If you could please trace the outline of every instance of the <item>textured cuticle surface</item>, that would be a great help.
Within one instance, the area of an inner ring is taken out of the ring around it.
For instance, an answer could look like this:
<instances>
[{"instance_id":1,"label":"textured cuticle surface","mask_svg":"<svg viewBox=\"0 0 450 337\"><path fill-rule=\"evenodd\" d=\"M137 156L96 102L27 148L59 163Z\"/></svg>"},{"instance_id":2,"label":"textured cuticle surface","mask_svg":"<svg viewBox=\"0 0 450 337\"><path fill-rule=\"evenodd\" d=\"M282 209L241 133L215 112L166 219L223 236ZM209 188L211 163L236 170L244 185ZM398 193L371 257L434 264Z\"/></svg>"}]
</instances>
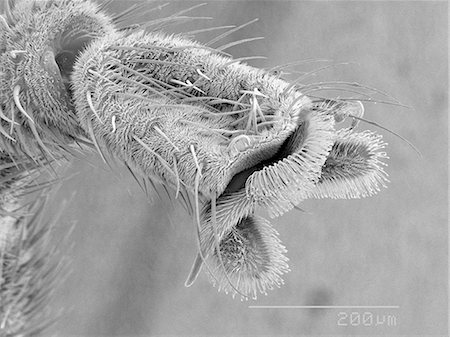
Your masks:
<instances>
[{"instance_id":1,"label":"textured cuticle surface","mask_svg":"<svg viewBox=\"0 0 450 337\"><path fill-rule=\"evenodd\" d=\"M142 147L133 140L133 135L141 138L161 155L170 168L175 157L179 162L178 167L181 180L189 186L193 186L196 166L190 153L190 145L194 145L197 155L205 173L202 177L200 188L205 194L210 190L222 193L233 175L275 154L281 144L295 128L303 110L308 107L309 99L294 91L286 92L287 83L257 69L233 62L228 58L207 49L198 44L185 39L165 36L159 33L153 35L140 33L125 37L118 35L99 40L88 49L76 64L73 77L74 95L80 119L86 129L92 128L102 141L115 148L147 174L156 172L170 182L174 177L160 161L145 155ZM260 115L255 116L255 123L248 115L256 96ZM171 144L159 134L155 127L167 134ZM92 101L92 107L86 99L87 94ZM251 96L256 87L257 93Z\"/></svg>"}]
</instances>

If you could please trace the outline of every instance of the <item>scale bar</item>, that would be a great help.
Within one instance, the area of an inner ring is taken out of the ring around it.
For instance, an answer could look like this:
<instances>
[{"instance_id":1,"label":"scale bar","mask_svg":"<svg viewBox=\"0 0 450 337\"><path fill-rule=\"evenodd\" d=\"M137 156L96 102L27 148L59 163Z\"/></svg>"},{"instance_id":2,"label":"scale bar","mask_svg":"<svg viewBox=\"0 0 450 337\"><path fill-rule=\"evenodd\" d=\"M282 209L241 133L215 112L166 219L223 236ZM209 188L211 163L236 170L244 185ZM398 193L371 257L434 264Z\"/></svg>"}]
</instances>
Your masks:
<instances>
[{"instance_id":1,"label":"scale bar","mask_svg":"<svg viewBox=\"0 0 450 337\"><path fill-rule=\"evenodd\" d=\"M374 306L355 306L333 305L321 305L299 306L294 306L272 305L261 305L259 306L248 306L249 309L398 309L401 307L397 305Z\"/></svg>"}]
</instances>

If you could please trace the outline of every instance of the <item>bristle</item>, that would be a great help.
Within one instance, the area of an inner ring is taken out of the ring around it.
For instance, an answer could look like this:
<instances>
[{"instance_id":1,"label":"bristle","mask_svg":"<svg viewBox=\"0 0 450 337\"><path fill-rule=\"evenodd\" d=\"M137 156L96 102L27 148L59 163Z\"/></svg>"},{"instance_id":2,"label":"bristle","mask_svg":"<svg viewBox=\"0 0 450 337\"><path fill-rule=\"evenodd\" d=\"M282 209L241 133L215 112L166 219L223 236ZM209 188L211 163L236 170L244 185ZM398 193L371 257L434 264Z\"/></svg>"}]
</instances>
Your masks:
<instances>
[{"instance_id":1,"label":"bristle","mask_svg":"<svg viewBox=\"0 0 450 337\"><path fill-rule=\"evenodd\" d=\"M21 126L15 128L15 134L17 137L18 142L20 146L20 151L24 154L30 159L34 161L35 163L39 163L37 157L35 153L35 149L30 146L30 139L26 136L24 134Z\"/></svg>"},{"instance_id":2,"label":"bristle","mask_svg":"<svg viewBox=\"0 0 450 337\"><path fill-rule=\"evenodd\" d=\"M396 103L401 104L401 102L391 95L390 95L384 91L381 90L370 86L361 84L362 83L343 81L331 81L329 82L324 82L324 83L336 85L343 85L356 88L360 88L368 90L369 92L379 94L388 98L392 100Z\"/></svg>"},{"instance_id":3,"label":"bristle","mask_svg":"<svg viewBox=\"0 0 450 337\"><path fill-rule=\"evenodd\" d=\"M362 121L369 124L376 126L392 134L405 142L409 146L417 153L419 157L422 157L422 155L419 149L416 147L409 141L408 140L397 133L385 127L384 127L378 123L368 120L364 118L361 118L361 116L353 115L348 115L351 117L355 119L355 120Z\"/></svg>"},{"instance_id":4,"label":"bristle","mask_svg":"<svg viewBox=\"0 0 450 337\"><path fill-rule=\"evenodd\" d=\"M41 138L38 132L34 123L30 123L29 125L35 139L41 148L55 161L56 161L56 159L53 154L49 149L44 143Z\"/></svg>"},{"instance_id":5,"label":"bristle","mask_svg":"<svg viewBox=\"0 0 450 337\"><path fill-rule=\"evenodd\" d=\"M139 4L134 4L130 6L125 10L119 13L112 17L112 21L116 24L119 24L124 21L131 18L135 17L139 12L139 14L149 5L145 3L141 3Z\"/></svg>"},{"instance_id":6,"label":"bristle","mask_svg":"<svg viewBox=\"0 0 450 337\"><path fill-rule=\"evenodd\" d=\"M248 38L235 41L228 43L222 46L217 47L217 50L222 51L223 51L232 47L236 46L249 42L260 40L264 39L264 37L254 37L252 38Z\"/></svg>"},{"instance_id":7,"label":"bristle","mask_svg":"<svg viewBox=\"0 0 450 337\"><path fill-rule=\"evenodd\" d=\"M185 282L185 287L189 287L193 285L197 278L200 272L203 265L203 260L200 254L201 253L198 253L195 259L188 276Z\"/></svg>"},{"instance_id":8,"label":"bristle","mask_svg":"<svg viewBox=\"0 0 450 337\"><path fill-rule=\"evenodd\" d=\"M180 152L180 150L164 132L155 125L154 124L153 128L156 132L162 136L165 140L167 140L170 145L178 152Z\"/></svg>"},{"instance_id":9,"label":"bristle","mask_svg":"<svg viewBox=\"0 0 450 337\"><path fill-rule=\"evenodd\" d=\"M202 77L208 81L212 81L211 78L210 78L201 71L200 69L196 68L196 72Z\"/></svg>"},{"instance_id":10,"label":"bristle","mask_svg":"<svg viewBox=\"0 0 450 337\"><path fill-rule=\"evenodd\" d=\"M125 162L124 164L127 169L133 178L141 189L145 194L148 198L149 195L145 185L145 183L141 182L138 178L138 177L132 168Z\"/></svg>"},{"instance_id":11,"label":"bristle","mask_svg":"<svg viewBox=\"0 0 450 337\"><path fill-rule=\"evenodd\" d=\"M299 86L299 90L311 97L315 97L311 93L315 91L322 91L326 90L331 91L341 91L346 93L357 94L362 96L365 98L350 98L340 97L338 101L357 101L366 102L377 103L402 107L407 108L411 108L410 106L403 104L393 97L382 91L378 89L355 82L339 81L325 81L321 82L315 82L310 84L304 85ZM388 101L375 98L373 97L373 93L381 95L388 98L393 101Z\"/></svg>"},{"instance_id":12,"label":"bristle","mask_svg":"<svg viewBox=\"0 0 450 337\"><path fill-rule=\"evenodd\" d=\"M177 176L173 171L168 163L156 152L147 145L144 141L137 137L138 136L133 135L133 139L134 139L147 151L157 158L158 160L168 172L176 177Z\"/></svg>"},{"instance_id":13,"label":"bristle","mask_svg":"<svg viewBox=\"0 0 450 337\"><path fill-rule=\"evenodd\" d=\"M19 125L19 123L15 122L11 119L10 119L6 116L5 115L2 108L1 107L0 105L0 118L4 120L12 125L14 124Z\"/></svg>"},{"instance_id":14,"label":"bristle","mask_svg":"<svg viewBox=\"0 0 450 337\"><path fill-rule=\"evenodd\" d=\"M88 121L88 131L92 141L95 146L95 147L98 152L104 163L108 164L108 163L105 156L104 156L103 152L100 147L100 146L97 141L95 134L93 130L92 122Z\"/></svg>"},{"instance_id":15,"label":"bristle","mask_svg":"<svg viewBox=\"0 0 450 337\"><path fill-rule=\"evenodd\" d=\"M5 4L4 9L4 13L6 17L7 23L12 26L13 26L16 24L16 20L13 14L12 13L12 7L10 3L10 0L5 0L4 2Z\"/></svg>"},{"instance_id":16,"label":"bristle","mask_svg":"<svg viewBox=\"0 0 450 337\"><path fill-rule=\"evenodd\" d=\"M97 113L92 101L92 96L90 92L88 91L86 91L86 99L91 110L100 123L104 124L103 123L103 122L98 114L99 113Z\"/></svg>"},{"instance_id":17,"label":"bristle","mask_svg":"<svg viewBox=\"0 0 450 337\"><path fill-rule=\"evenodd\" d=\"M267 70L269 74L270 73L273 74L273 73L277 73L284 69L298 65L315 62L330 62L330 60L322 59L305 59L307 60L302 60L290 62L288 63L275 66Z\"/></svg>"},{"instance_id":18,"label":"bristle","mask_svg":"<svg viewBox=\"0 0 450 337\"><path fill-rule=\"evenodd\" d=\"M115 0L104 0L104 1L98 4L97 7L98 5L96 13L98 13L107 9L114 1Z\"/></svg>"},{"instance_id":19,"label":"bristle","mask_svg":"<svg viewBox=\"0 0 450 337\"><path fill-rule=\"evenodd\" d=\"M23 107L20 101L20 97L19 99L21 89L19 85L14 86L13 95L14 102L19 111L27 117L31 122L31 123L35 123L34 122L33 118L29 115Z\"/></svg>"},{"instance_id":20,"label":"bristle","mask_svg":"<svg viewBox=\"0 0 450 337\"><path fill-rule=\"evenodd\" d=\"M1 121L0 123L0 133L5 137L11 141L14 142L16 142L16 140L7 133L1 124Z\"/></svg>"},{"instance_id":21,"label":"bristle","mask_svg":"<svg viewBox=\"0 0 450 337\"><path fill-rule=\"evenodd\" d=\"M185 209L190 216L193 216L194 212L194 208L188 192L187 189L187 187L183 186L182 187L181 191L180 189L180 194L181 198L179 199L181 204Z\"/></svg>"},{"instance_id":22,"label":"bristle","mask_svg":"<svg viewBox=\"0 0 450 337\"><path fill-rule=\"evenodd\" d=\"M207 32L224 29L234 28L236 26L231 25L227 25L229 26L222 26L212 27L195 30L185 32L182 34L188 35L186 36L195 35L201 33Z\"/></svg>"},{"instance_id":23,"label":"bristle","mask_svg":"<svg viewBox=\"0 0 450 337\"><path fill-rule=\"evenodd\" d=\"M198 158L196 154L194 145L192 143L189 147L191 153L196 167L197 173L200 177L202 177L202 173L200 164L199 163Z\"/></svg>"},{"instance_id":24,"label":"bristle","mask_svg":"<svg viewBox=\"0 0 450 337\"><path fill-rule=\"evenodd\" d=\"M233 28L222 34L209 41L204 45L209 46L210 46L215 43L226 37L243 28L249 25L254 23L260 19L256 18L248 22L237 27Z\"/></svg>"},{"instance_id":25,"label":"bristle","mask_svg":"<svg viewBox=\"0 0 450 337\"><path fill-rule=\"evenodd\" d=\"M164 92L159 91L152 87L141 83L135 80L121 76L116 76L116 79L126 83L134 84L144 89L161 96L165 98Z\"/></svg>"},{"instance_id":26,"label":"bristle","mask_svg":"<svg viewBox=\"0 0 450 337\"><path fill-rule=\"evenodd\" d=\"M6 19L6 18L1 15L0 16L0 28L5 30L10 34L14 33L13 32L8 23Z\"/></svg>"},{"instance_id":27,"label":"bristle","mask_svg":"<svg viewBox=\"0 0 450 337\"><path fill-rule=\"evenodd\" d=\"M202 20L210 20L214 18L210 17L200 17L180 16L172 16L164 18L148 21L141 25L140 30L145 29L146 31L149 27L153 27L150 30L154 32L158 32L167 27L176 25L177 24L187 23L191 21Z\"/></svg>"},{"instance_id":28,"label":"bristle","mask_svg":"<svg viewBox=\"0 0 450 337\"><path fill-rule=\"evenodd\" d=\"M201 225L200 216L199 189L200 179L202 175L201 167L197 169L196 174L194 185L194 191L195 205L194 209L195 213L195 220L197 232L198 254L191 269L190 273L185 283L187 287L191 286L196 279L201 269L202 265L206 267L211 276L215 279L214 273L211 270L206 260L207 256L204 252L208 253L203 250L201 239Z\"/></svg>"},{"instance_id":29,"label":"bristle","mask_svg":"<svg viewBox=\"0 0 450 337\"><path fill-rule=\"evenodd\" d=\"M172 62L168 61L151 59L132 59L128 62L147 64L151 64L168 65L180 66L180 63L176 62ZM190 67L194 68L193 66L187 66L188 69ZM140 73L141 76L144 74ZM138 50L140 49L135 49Z\"/></svg>"},{"instance_id":30,"label":"bristle","mask_svg":"<svg viewBox=\"0 0 450 337\"><path fill-rule=\"evenodd\" d=\"M319 68L303 74L296 79L292 82L291 81L291 85L296 85L302 81L306 81L304 80L312 75L316 75L319 72L332 68L339 67L337 66L349 65L353 63L347 62L340 62L342 63L338 63L325 66Z\"/></svg>"},{"instance_id":31,"label":"bristle","mask_svg":"<svg viewBox=\"0 0 450 337\"><path fill-rule=\"evenodd\" d=\"M177 164L177 159L175 153L173 156L173 163L175 176L176 182L176 188L175 199L179 199L178 198L180 191L180 185L181 180L180 178L178 169Z\"/></svg>"},{"instance_id":32,"label":"bristle","mask_svg":"<svg viewBox=\"0 0 450 337\"><path fill-rule=\"evenodd\" d=\"M230 58L233 56L232 55L223 51L219 51L214 48L204 45L188 45L184 46L181 46L174 48L174 51L182 51L191 49L202 50L207 51L215 55L221 55L221 56Z\"/></svg>"},{"instance_id":33,"label":"bristle","mask_svg":"<svg viewBox=\"0 0 450 337\"><path fill-rule=\"evenodd\" d=\"M148 193L147 182L150 184L153 190L157 195L160 201L163 201L164 199L161 195L158 188L152 178L148 177L143 177L144 186L146 193Z\"/></svg>"},{"instance_id":34,"label":"bristle","mask_svg":"<svg viewBox=\"0 0 450 337\"><path fill-rule=\"evenodd\" d=\"M196 18L184 16L182 15L194 10L195 9L203 6L207 4L205 3L202 3L198 4L188 8L175 13L165 18L157 20L152 20L155 21L149 24L147 22L145 25L146 28L152 25L156 26L152 29L155 31L160 30L164 27L169 23L178 22L181 20L185 20L208 19L213 19L209 17L207 18L202 17ZM155 22L159 23L157 24L159 25L155 25Z\"/></svg>"},{"instance_id":35,"label":"bristle","mask_svg":"<svg viewBox=\"0 0 450 337\"><path fill-rule=\"evenodd\" d=\"M261 59L266 59L268 58L264 56L260 56L256 55L257 56L250 56L242 57L230 60L230 61L224 64L224 67L227 67L233 64L241 63L241 62L245 61Z\"/></svg>"},{"instance_id":36,"label":"bristle","mask_svg":"<svg viewBox=\"0 0 450 337\"><path fill-rule=\"evenodd\" d=\"M175 79L171 79L170 82L180 85L187 88L192 88L205 95L206 93L202 90L195 86L190 82L186 82L186 83Z\"/></svg>"},{"instance_id":37,"label":"bristle","mask_svg":"<svg viewBox=\"0 0 450 337\"><path fill-rule=\"evenodd\" d=\"M370 97L366 99L362 98L357 99L351 98L340 98L341 100L350 101L358 101L376 104L381 104L385 105L392 106L400 107L408 109L413 109L413 107L405 104L388 101L383 100L374 98L369 96Z\"/></svg>"},{"instance_id":38,"label":"bristle","mask_svg":"<svg viewBox=\"0 0 450 337\"><path fill-rule=\"evenodd\" d=\"M117 119L116 115L113 115L111 119L112 129L112 131L114 134L117 128L116 121L116 117Z\"/></svg>"}]
</instances>

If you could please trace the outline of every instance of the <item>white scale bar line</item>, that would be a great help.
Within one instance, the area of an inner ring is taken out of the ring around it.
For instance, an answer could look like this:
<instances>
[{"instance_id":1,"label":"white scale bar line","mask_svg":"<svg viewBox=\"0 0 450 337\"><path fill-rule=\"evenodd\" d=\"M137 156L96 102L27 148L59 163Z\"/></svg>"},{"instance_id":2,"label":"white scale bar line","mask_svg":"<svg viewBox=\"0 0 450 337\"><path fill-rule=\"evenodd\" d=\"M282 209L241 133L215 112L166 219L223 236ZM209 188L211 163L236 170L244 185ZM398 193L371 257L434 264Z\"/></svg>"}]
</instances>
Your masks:
<instances>
[{"instance_id":1,"label":"white scale bar line","mask_svg":"<svg viewBox=\"0 0 450 337\"><path fill-rule=\"evenodd\" d=\"M271 306L267 305L267 306L262 305L260 306L248 306L249 309L354 309L398 309L401 307L397 305L379 306L341 306L337 305L333 306L334 305L314 306L279 306L275 305Z\"/></svg>"}]
</instances>

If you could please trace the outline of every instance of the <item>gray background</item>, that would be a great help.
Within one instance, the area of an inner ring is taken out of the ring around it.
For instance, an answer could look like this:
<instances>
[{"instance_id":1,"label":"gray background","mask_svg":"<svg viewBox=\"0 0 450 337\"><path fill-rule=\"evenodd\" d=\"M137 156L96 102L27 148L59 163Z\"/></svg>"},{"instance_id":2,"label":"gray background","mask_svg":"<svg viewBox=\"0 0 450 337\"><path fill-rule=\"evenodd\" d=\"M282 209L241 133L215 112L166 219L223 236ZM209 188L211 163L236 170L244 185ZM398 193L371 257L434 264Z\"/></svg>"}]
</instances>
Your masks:
<instances>
[{"instance_id":1,"label":"gray background","mask_svg":"<svg viewBox=\"0 0 450 337\"><path fill-rule=\"evenodd\" d=\"M354 81L382 89L414 109L378 104L366 104L366 118L376 121L407 138L419 148L424 156L420 159L403 141L381 130L388 142L390 185L377 196L362 200L309 200L300 205L310 213L304 214L295 211L272 221L289 251L291 272L285 276L285 285L254 302L242 302L215 290L203 272L192 288L183 285L196 251L195 226L183 210L166 199L149 202L131 177L120 168L112 172L92 155L90 164L76 159L67 174L79 173L56 193L48 214L56 213L62 199L72 198L59 224L58 232L64 233L74 220L78 223L72 235L73 247L68 253L73 260L73 272L56 294L54 308L64 307L65 311L54 330L59 336L216 335L310 335L323 334L344 335L445 334L447 330L448 244L447 217L448 33L448 2L427 1L393 2L214 1L194 12L196 16L214 16L214 20L175 27L171 31L183 31L209 26L241 24L257 17L261 20L222 42L262 35L265 39L227 50L235 56L264 55L269 59L250 62L254 66L269 67L297 60L326 58L335 62L354 62L347 66L336 66L308 79L308 83L324 80L343 80ZM342 311L396 316L397 323L394 327L337 326L337 316ZM249 309L247 305L398 305L401 309ZM173 3L154 17L166 15L190 6L191 2ZM129 6L131 2L119 1L110 6L111 12ZM302 71L309 71L324 65L316 63L297 68ZM208 41L214 34L199 34L198 41ZM369 125L360 125L362 129L377 129Z\"/></svg>"}]
</instances>

